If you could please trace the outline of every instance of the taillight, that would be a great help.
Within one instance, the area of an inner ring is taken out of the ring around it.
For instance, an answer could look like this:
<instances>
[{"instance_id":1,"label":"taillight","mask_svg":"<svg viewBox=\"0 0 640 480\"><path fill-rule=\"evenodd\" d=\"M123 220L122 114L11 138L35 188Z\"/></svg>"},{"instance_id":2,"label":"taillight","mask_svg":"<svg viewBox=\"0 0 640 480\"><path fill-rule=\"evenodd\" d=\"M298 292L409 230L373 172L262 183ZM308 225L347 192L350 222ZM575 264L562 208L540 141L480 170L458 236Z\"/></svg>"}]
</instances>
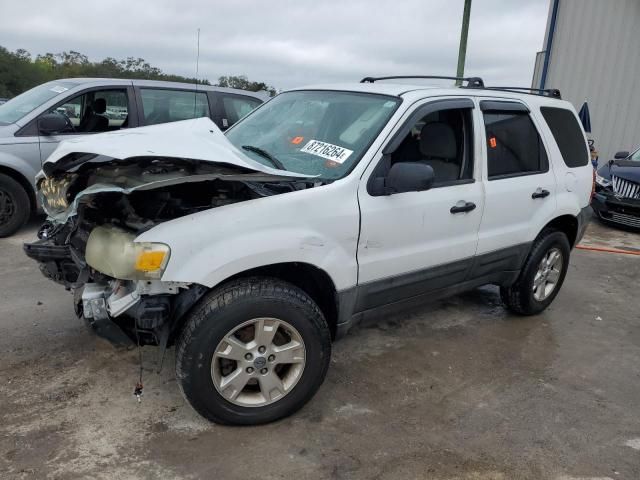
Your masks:
<instances>
[{"instance_id":1,"label":"taillight","mask_svg":"<svg viewBox=\"0 0 640 480\"><path fill-rule=\"evenodd\" d=\"M592 171L592 187L590 199L590 202L593 201L594 195L595 195L596 185L596 172L594 168Z\"/></svg>"}]
</instances>

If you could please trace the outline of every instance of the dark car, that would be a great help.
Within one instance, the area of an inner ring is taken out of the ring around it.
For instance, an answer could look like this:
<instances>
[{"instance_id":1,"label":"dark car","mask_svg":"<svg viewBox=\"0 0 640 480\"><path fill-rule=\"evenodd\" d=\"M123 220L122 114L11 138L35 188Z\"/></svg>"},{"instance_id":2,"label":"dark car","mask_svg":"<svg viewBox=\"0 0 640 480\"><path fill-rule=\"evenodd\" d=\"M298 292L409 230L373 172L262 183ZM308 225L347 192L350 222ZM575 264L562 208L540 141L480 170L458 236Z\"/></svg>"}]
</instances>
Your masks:
<instances>
[{"instance_id":1,"label":"dark car","mask_svg":"<svg viewBox=\"0 0 640 480\"><path fill-rule=\"evenodd\" d=\"M597 170L596 177L596 191L592 202L592 206L598 217L606 223L625 227L640 231L640 147L631 154L625 151L617 153L613 159Z\"/></svg>"}]
</instances>

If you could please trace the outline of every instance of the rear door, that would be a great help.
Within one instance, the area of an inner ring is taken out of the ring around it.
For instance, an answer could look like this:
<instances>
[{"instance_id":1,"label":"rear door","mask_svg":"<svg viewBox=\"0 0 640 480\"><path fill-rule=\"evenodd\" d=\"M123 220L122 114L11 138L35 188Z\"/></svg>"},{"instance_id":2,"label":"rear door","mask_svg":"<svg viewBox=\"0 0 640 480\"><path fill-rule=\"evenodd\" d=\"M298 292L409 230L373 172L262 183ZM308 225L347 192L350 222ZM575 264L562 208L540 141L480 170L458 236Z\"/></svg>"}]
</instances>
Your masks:
<instances>
[{"instance_id":1,"label":"rear door","mask_svg":"<svg viewBox=\"0 0 640 480\"><path fill-rule=\"evenodd\" d=\"M477 255L492 253L492 261L504 260L501 266L504 270L517 269L522 256L541 228L552 219L556 209L556 181L543 139L539 133L540 129L531 115L527 106L520 101L481 100L479 104L483 119L484 139L483 145L485 166L483 176L485 195L485 207L479 234Z\"/></svg>"}]
</instances>

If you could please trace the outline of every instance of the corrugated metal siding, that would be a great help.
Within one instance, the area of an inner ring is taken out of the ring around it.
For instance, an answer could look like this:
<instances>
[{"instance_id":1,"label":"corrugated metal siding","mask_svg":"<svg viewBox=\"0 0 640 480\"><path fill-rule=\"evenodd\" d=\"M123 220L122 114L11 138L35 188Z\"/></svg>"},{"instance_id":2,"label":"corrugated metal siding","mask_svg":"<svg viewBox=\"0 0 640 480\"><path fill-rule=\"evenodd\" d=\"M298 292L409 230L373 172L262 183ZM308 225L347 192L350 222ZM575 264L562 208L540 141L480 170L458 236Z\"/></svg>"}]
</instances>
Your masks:
<instances>
[{"instance_id":1,"label":"corrugated metal siding","mask_svg":"<svg viewBox=\"0 0 640 480\"><path fill-rule=\"evenodd\" d=\"M546 84L546 88L560 88L564 99L571 101L578 110L584 101L588 101L591 115L592 137L600 154L601 162L612 158L616 151L629 150L640 144L640 0L560 0ZM533 78L539 78L541 65L539 61Z\"/></svg>"}]
</instances>

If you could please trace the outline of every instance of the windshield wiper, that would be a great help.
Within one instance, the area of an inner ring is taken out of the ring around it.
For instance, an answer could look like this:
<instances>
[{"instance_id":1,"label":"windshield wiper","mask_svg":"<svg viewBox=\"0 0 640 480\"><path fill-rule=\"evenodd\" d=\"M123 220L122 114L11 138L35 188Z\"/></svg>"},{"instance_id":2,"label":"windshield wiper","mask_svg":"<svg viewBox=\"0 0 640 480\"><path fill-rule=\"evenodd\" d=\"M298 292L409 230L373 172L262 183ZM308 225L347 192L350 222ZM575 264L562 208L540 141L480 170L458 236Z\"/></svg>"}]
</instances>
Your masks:
<instances>
[{"instance_id":1,"label":"windshield wiper","mask_svg":"<svg viewBox=\"0 0 640 480\"><path fill-rule=\"evenodd\" d=\"M282 170L287 171L287 170L283 163L278 159L265 150L261 148L255 146L249 145L242 145L242 149L253 152L268 160L278 169Z\"/></svg>"}]
</instances>

